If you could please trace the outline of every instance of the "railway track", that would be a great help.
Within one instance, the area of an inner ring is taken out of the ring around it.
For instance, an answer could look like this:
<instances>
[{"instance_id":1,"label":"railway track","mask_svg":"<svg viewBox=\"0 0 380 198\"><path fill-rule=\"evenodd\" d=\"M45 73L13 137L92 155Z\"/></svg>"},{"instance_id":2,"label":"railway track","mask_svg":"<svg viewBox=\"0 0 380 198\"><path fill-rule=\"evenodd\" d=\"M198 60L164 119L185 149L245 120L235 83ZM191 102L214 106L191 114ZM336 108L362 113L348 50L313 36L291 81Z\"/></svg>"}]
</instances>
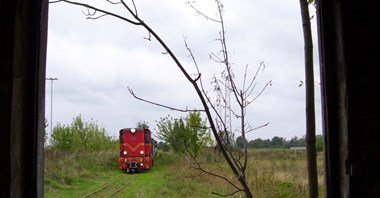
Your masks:
<instances>
[{"instance_id":1,"label":"railway track","mask_svg":"<svg viewBox=\"0 0 380 198\"><path fill-rule=\"evenodd\" d=\"M124 190L132 181L132 179L127 180L129 181L124 181L122 180L126 178L125 175L123 175L121 176L115 180L108 183L100 188L89 193L81 197L82 198L93 198L98 197L105 198L109 198L113 197Z\"/></svg>"}]
</instances>

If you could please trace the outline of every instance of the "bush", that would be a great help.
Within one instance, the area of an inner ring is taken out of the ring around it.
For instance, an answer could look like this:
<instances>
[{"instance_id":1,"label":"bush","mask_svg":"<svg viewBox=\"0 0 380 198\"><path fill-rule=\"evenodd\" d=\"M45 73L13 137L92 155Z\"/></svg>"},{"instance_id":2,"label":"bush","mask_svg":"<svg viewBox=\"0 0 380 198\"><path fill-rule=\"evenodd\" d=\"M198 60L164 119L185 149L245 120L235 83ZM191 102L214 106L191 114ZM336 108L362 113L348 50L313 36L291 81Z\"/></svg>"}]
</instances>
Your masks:
<instances>
[{"instance_id":1,"label":"bush","mask_svg":"<svg viewBox=\"0 0 380 198\"><path fill-rule=\"evenodd\" d=\"M59 123L55 126L51 135L51 148L66 151L71 151L80 150L95 151L104 150L114 148L115 141L113 141L111 137L107 135L105 129L98 126L97 122L92 120L88 122L83 120L80 115L73 119L72 125L66 125Z\"/></svg>"},{"instance_id":2,"label":"bush","mask_svg":"<svg viewBox=\"0 0 380 198\"><path fill-rule=\"evenodd\" d=\"M171 145L176 153L182 153L191 152L194 156L198 155L201 149L206 146L212 143L212 141L209 130L206 126L206 122L202 120L199 112L190 112L186 118L175 119L169 116L161 119L157 124L158 129L157 136L160 139Z\"/></svg>"}]
</instances>

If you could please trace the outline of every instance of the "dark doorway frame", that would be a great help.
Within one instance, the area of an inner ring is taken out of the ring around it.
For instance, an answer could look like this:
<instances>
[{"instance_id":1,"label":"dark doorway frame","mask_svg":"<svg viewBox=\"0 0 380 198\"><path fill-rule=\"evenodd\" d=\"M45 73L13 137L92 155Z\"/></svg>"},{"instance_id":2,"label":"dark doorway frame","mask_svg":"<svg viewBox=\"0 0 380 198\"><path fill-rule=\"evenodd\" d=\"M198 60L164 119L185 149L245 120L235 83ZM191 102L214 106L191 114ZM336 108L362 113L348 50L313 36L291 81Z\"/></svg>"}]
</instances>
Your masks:
<instances>
[{"instance_id":1,"label":"dark doorway frame","mask_svg":"<svg viewBox=\"0 0 380 198\"><path fill-rule=\"evenodd\" d=\"M378 29L379 19L377 12L380 8L378 0L347 1L333 0L316 0L317 10L322 91L323 119L325 170L325 197L380 197L380 174L378 170L380 166L380 97L378 93L379 82L380 33ZM48 6L48 0L13 0L15 1L0 1L0 25L1 29L0 46L0 59L1 63L0 72L0 129L2 136L0 140L0 153L1 157L0 172L0 197L43 197L43 154L45 123L45 82Z\"/></svg>"}]
</instances>

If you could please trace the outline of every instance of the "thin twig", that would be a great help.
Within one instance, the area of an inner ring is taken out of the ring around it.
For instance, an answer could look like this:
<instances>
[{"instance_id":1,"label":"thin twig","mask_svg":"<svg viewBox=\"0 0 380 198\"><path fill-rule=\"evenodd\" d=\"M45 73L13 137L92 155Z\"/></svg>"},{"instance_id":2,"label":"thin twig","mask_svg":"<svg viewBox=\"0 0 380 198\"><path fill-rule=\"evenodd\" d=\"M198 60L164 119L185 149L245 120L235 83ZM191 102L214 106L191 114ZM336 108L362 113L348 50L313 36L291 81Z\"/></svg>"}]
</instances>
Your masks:
<instances>
[{"instance_id":1,"label":"thin twig","mask_svg":"<svg viewBox=\"0 0 380 198\"><path fill-rule=\"evenodd\" d=\"M271 122L267 122L267 123L260 126L254 128L250 130L245 132L246 134L253 131L258 129L264 127L268 126L270 123Z\"/></svg>"},{"instance_id":2,"label":"thin twig","mask_svg":"<svg viewBox=\"0 0 380 198\"><path fill-rule=\"evenodd\" d=\"M208 20L215 21L213 22L221 23L221 21L214 19L208 16L196 8L189 2L188 3L192 9L193 9L197 12L196 13L202 16Z\"/></svg>"}]
</instances>

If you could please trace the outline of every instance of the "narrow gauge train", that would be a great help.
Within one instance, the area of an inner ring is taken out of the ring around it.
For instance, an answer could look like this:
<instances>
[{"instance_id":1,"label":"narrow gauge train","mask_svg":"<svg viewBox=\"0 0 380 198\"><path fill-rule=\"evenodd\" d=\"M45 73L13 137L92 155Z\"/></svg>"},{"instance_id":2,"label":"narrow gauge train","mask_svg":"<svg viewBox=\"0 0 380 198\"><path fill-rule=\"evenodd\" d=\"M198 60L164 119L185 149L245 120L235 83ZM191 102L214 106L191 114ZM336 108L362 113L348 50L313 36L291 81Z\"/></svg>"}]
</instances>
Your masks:
<instances>
[{"instance_id":1,"label":"narrow gauge train","mask_svg":"<svg viewBox=\"0 0 380 198\"><path fill-rule=\"evenodd\" d=\"M125 172L131 173L136 172L144 171L145 170L149 170L152 166L155 158L157 146L156 142L151 136L151 130L144 128L127 128L119 130L120 146L120 153L118 161L118 167Z\"/></svg>"}]
</instances>

